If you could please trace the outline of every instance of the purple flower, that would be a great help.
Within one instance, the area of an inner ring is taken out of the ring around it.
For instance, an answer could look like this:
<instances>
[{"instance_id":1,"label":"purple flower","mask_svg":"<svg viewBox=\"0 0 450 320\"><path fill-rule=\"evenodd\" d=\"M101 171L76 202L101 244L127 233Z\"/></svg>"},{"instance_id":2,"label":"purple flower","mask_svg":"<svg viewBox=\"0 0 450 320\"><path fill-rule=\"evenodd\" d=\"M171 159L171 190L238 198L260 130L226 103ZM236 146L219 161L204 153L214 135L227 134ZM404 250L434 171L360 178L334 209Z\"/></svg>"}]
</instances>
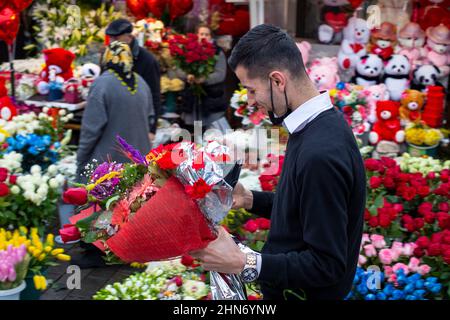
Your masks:
<instances>
[{"instance_id":1,"label":"purple flower","mask_svg":"<svg viewBox=\"0 0 450 320\"><path fill-rule=\"evenodd\" d=\"M147 165L147 162L144 156L137 150L132 146L128 144L125 140L118 135L117 134L116 138L122 149L122 152L131 160L135 163L138 164Z\"/></svg>"},{"instance_id":2,"label":"purple flower","mask_svg":"<svg viewBox=\"0 0 450 320\"><path fill-rule=\"evenodd\" d=\"M22 245L19 247L13 247L11 244L6 250L0 251L0 282L4 282L8 281L11 282L15 281L17 276L15 271L16 265L20 263L24 260L26 253L26 249L24 245Z\"/></svg>"},{"instance_id":3,"label":"purple flower","mask_svg":"<svg viewBox=\"0 0 450 320\"><path fill-rule=\"evenodd\" d=\"M89 193L97 199L101 200L105 199L111 196L115 191L116 186L119 184L121 178L115 177L104 181L93 188ZM118 164L114 162L108 163L110 162L104 162L95 169L91 176L91 183L95 183L99 179L108 174L115 171L120 172L123 168L123 164Z\"/></svg>"}]
</instances>

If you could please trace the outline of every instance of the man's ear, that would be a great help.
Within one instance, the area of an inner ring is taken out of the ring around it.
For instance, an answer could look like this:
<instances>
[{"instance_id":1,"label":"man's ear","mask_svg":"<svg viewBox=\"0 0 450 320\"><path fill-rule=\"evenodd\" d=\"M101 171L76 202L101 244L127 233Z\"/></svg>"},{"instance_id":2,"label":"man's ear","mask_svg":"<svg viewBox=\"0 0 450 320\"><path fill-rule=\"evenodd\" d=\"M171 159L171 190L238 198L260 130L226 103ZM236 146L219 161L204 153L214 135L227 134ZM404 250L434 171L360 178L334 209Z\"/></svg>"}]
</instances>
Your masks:
<instances>
[{"instance_id":1,"label":"man's ear","mask_svg":"<svg viewBox=\"0 0 450 320\"><path fill-rule=\"evenodd\" d=\"M274 83L276 87L277 86L285 85L286 81L286 79L285 75L281 72L277 71L273 71L269 76Z\"/></svg>"}]
</instances>

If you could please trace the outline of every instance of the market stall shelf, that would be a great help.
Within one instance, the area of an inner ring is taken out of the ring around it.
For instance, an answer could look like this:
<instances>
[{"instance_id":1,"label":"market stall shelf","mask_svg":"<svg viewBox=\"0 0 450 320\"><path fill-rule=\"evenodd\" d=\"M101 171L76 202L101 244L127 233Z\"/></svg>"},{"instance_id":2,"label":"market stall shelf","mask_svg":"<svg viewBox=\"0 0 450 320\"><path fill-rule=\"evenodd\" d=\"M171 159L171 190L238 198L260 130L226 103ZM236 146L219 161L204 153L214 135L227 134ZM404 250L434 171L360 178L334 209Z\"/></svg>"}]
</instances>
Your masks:
<instances>
[{"instance_id":1,"label":"market stall shelf","mask_svg":"<svg viewBox=\"0 0 450 320\"><path fill-rule=\"evenodd\" d=\"M34 105L40 107L51 107L65 109L69 111L76 111L84 109L87 103L86 101L82 101L76 104L73 104L65 102L61 100L57 101L47 101L44 96L39 95L35 95L24 102L29 105Z\"/></svg>"}]
</instances>

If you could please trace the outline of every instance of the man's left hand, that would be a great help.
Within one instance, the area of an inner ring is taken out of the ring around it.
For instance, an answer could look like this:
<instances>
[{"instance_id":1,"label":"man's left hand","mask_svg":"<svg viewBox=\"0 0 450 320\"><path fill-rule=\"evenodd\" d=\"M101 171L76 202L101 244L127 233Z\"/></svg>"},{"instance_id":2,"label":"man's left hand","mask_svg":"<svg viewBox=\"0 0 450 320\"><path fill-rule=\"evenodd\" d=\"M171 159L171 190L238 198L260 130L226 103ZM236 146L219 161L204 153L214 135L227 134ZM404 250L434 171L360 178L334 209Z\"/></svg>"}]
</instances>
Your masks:
<instances>
[{"instance_id":1,"label":"man's left hand","mask_svg":"<svg viewBox=\"0 0 450 320\"><path fill-rule=\"evenodd\" d=\"M244 268L246 261L246 254L241 251L230 235L223 227L219 227L217 239L211 242L206 248L188 253L195 258L201 261L205 270L215 271L228 274L239 274Z\"/></svg>"}]
</instances>

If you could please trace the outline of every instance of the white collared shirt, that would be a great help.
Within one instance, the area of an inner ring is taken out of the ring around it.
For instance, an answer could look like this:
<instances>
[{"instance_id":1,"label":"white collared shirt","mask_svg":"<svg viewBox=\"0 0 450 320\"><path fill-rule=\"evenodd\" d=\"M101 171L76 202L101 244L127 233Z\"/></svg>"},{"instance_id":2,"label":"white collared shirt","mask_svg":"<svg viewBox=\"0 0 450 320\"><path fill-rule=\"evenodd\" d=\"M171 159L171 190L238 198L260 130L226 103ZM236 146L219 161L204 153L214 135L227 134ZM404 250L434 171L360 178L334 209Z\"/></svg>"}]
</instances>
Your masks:
<instances>
[{"instance_id":1,"label":"white collared shirt","mask_svg":"<svg viewBox=\"0 0 450 320\"><path fill-rule=\"evenodd\" d=\"M333 106L328 91L325 91L316 96L310 99L301 105L296 109L288 116L286 118L283 123L288 130L291 134L301 131L306 125L317 117L321 113L334 107Z\"/></svg>"}]
</instances>

